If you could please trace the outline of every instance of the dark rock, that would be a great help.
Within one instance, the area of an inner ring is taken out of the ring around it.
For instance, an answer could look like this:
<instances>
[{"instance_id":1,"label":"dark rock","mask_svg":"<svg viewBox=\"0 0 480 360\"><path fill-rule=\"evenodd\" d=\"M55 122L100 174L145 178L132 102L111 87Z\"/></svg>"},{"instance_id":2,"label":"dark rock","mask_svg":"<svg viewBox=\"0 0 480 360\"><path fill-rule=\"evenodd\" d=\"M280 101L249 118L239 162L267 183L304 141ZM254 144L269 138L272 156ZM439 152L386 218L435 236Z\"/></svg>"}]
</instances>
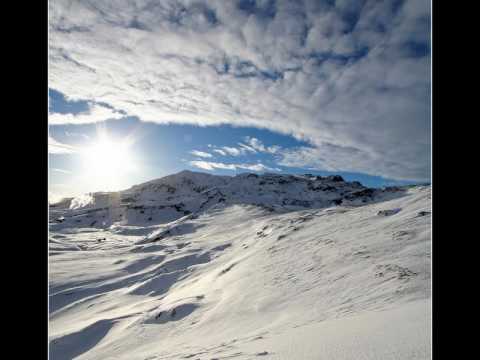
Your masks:
<instances>
[{"instance_id":1,"label":"dark rock","mask_svg":"<svg viewBox=\"0 0 480 360\"><path fill-rule=\"evenodd\" d=\"M226 268L221 271L220 274L221 275L222 275L230 271L236 264L234 263L232 264Z\"/></svg>"},{"instance_id":2,"label":"dark rock","mask_svg":"<svg viewBox=\"0 0 480 360\"><path fill-rule=\"evenodd\" d=\"M327 180L335 182L344 182L343 176L342 178L340 175L331 175L333 176L329 176L328 175Z\"/></svg>"},{"instance_id":3,"label":"dark rock","mask_svg":"<svg viewBox=\"0 0 480 360\"><path fill-rule=\"evenodd\" d=\"M420 211L419 213L418 211L418 216L425 216L431 214L431 212L427 211Z\"/></svg>"},{"instance_id":4,"label":"dark rock","mask_svg":"<svg viewBox=\"0 0 480 360\"><path fill-rule=\"evenodd\" d=\"M400 207L395 209L381 210L376 214L379 216L389 216L394 215L401 211Z\"/></svg>"},{"instance_id":5,"label":"dark rock","mask_svg":"<svg viewBox=\"0 0 480 360\"><path fill-rule=\"evenodd\" d=\"M369 197L369 198L373 196L375 192L374 193L374 189L368 188L363 190L357 191L346 196L345 198L349 200L353 200L362 197Z\"/></svg>"},{"instance_id":6,"label":"dark rock","mask_svg":"<svg viewBox=\"0 0 480 360\"><path fill-rule=\"evenodd\" d=\"M312 202L306 200L302 200L294 199L290 201L290 205L296 206L307 207L311 207L312 203Z\"/></svg>"}]
</instances>

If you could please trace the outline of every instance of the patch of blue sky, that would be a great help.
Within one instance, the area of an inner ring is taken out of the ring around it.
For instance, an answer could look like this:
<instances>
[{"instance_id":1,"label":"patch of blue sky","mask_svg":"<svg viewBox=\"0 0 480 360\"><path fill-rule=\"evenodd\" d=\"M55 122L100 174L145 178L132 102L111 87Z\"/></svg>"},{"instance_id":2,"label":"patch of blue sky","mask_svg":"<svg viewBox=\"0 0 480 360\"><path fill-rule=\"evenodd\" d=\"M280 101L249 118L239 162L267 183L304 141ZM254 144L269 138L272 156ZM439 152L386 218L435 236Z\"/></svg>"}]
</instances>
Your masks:
<instances>
[{"instance_id":1,"label":"patch of blue sky","mask_svg":"<svg viewBox=\"0 0 480 360\"><path fill-rule=\"evenodd\" d=\"M77 101L67 100L63 94L53 89L49 89L50 109L53 112L64 114L70 113L74 114L84 112L89 109L89 103L86 101Z\"/></svg>"}]
</instances>

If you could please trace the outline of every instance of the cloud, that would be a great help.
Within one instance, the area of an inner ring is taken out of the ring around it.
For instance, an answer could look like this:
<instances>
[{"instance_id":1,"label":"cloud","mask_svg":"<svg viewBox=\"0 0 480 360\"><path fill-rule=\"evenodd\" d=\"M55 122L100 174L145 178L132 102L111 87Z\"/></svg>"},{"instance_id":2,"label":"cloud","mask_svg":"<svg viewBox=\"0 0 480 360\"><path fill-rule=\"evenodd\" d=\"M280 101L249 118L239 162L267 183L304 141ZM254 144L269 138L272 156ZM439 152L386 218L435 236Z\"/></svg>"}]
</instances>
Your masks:
<instances>
[{"instance_id":1,"label":"cloud","mask_svg":"<svg viewBox=\"0 0 480 360\"><path fill-rule=\"evenodd\" d=\"M69 137L80 137L84 139L88 140L91 138L86 134L74 132L65 131L65 135Z\"/></svg>"},{"instance_id":2,"label":"cloud","mask_svg":"<svg viewBox=\"0 0 480 360\"><path fill-rule=\"evenodd\" d=\"M53 138L53 137L49 136L48 141L48 150L50 154L72 154L77 152L77 149L73 146L61 143Z\"/></svg>"},{"instance_id":3,"label":"cloud","mask_svg":"<svg viewBox=\"0 0 480 360\"><path fill-rule=\"evenodd\" d=\"M209 147L213 148L212 152L213 151L223 156L228 156L226 155L235 156L242 156L244 155L262 153L260 152L273 154L278 153L281 149L281 147L275 145L270 147L266 147L258 138L248 137L244 137L245 143L239 142L237 147L231 147L225 146L218 148L213 145L209 144Z\"/></svg>"},{"instance_id":4,"label":"cloud","mask_svg":"<svg viewBox=\"0 0 480 360\"><path fill-rule=\"evenodd\" d=\"M259 139L252 137L247 137L249 136L245 137L245 141L254 151L263 152L267 153L274 154L280 151L282 147L274 145L269 147L264 146L264 144ZM241 144L241 146L246 146L242 144Z\"/></svg>"},{"instance_id":5,"label":"cloud","mask_svg":"<svg viewBox=\"0 0 480 360\"><path fill-rule=\"evenodd\" d=\"M124 117L125 115L108 107L101 105L95 104L90 106L89 110L75 114L69 113L50 113L48 120L50 125L75 124L86 124L100 122L111 119L118 119Z\"/></svg>"},{"instance_id":6,"label":"cloud","mask_svg":"<svg viewBox=\"0 0 480 360\"><path fill-rule=\"evenodd\" d=\"M66 170L62 169L55 168L51 168L51 170L57 172L67 174L71 174L71 171Z\"/></svg>"},{"instance_id":7,"label":"cloud","mask_svg":"<svg viewBox=\"0 0 480 360\"><path fill-rule=\"evenodd\" d=\"M214 156L213 155L209 153L196 150L193 150L189 153L195 156L206 158L210 158Z\"/></svg>"},{"instance_id":8,"label":"cloud","mask_svg":"<svg viewBox=\"0 0 480 360\"><path fill-rule=\"evenodd\" d=\"M243 151L246 151L254 154L257 153L257 150L256 150L252 147L242 143L237 144L241 147Z\"/></svg>"},{"instance_id":9,"label":"cloud","mask_svg":"<svg viewBox=\"0 0 480 360\"><path fill-rule=\"evenodd\" d=\"M213 149L213 152L215 152L223 156L226 156L227 154L224 150L218 149Z\"/></svg>"},{"instance_id":10,"label":"cloud","mask_svg":"<svg viewBox=\"0 0 480 360\"><path fill-rule=\"evenodd\" d=\"M272 168L260 163L254 164L234 164L230 163L230 164L218 162L213 162L198 160L188 162L190 165L201 169L208 170L222 169L223 170L237 170L241 169L253 171L257 172L274 171L281 171L281 169L276 168Z\"/></svg>"},{"instance_id":11,"label":"cloud","mask_svg":"<svg viewBox=\"0 0 480 360\"><path fill-rule=\"evenodd\" d=\"M116 110L101 116L53 116L51 123L77 123L97 121L122 114L135 116L144 121L160 123L188 123L202 126L226 124L262 128L293 136L310 144L313 150L298 153L295 157L311 167L332 166L341 170L347 164L351 170L398 179L423 179L430 176L430 2L417 0L397 1L259 1L255 2L167 0L155 3L145 0L118 3L113 1L78 2L51 0L50 5L49 85L72 99L105 104ZM350 158L353 153L360 162L354 163ZM283 161L292 162L293 153Z\"/></svg>"},{"instance_id":12,"label":"cloud","mask_svg":"<svg viewBox=\"0 0 480 360\"><path fill-rule=\"evenodd\" d=\"M199 160L195 160L189 162L190 165L201 169L208 170L220 169L229 170L235 170L236 166L232 164L227 164L216 162L211 162Z\"/></svg>"},{"instance_id":13,"label":"cloud","mask_svg":"<svg viewBox=\"0 0 480 360\"><path fill-rule=\"evenodd\" d=\"M239 156L244 154L245 152L245 150L241 148L238 148L225 146L223 148L222 146L222 151L229 155L234 156Z\"/></svg>"}]
</instances>

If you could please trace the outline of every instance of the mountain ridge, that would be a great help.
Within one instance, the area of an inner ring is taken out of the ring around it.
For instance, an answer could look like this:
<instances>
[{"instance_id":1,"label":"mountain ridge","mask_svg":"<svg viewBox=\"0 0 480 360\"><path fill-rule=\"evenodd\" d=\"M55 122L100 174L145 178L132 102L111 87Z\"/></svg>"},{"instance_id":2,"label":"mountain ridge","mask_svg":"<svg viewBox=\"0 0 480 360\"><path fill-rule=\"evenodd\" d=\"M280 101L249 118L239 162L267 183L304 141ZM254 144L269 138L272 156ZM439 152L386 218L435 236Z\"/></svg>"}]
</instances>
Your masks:
<instances>
[{"instance_id":1,"label":"mountain ridge","mask_svg":"<svg viewBox=\"0 0 480 360\"><path fill-rule=\"evenodd\" d=\"M269 211L282 212L305 208L322 208L341 205L348 206L357 206L400 196L405 193L408 187L367 188L357 181L346 181L339 175L324 176L266 173L262 174L244 173L233 176L223 176L185 170L180 172L133 186L123 191L90 193L81 197L65 199L50 206L50 221L55 225L74 219L75 223L89 224L93 227L107 227L117 223L137 225L161 224L177 220L186 215L198 213L218 204L243 204L260 206Z\"/></svg>"}]
</instances>

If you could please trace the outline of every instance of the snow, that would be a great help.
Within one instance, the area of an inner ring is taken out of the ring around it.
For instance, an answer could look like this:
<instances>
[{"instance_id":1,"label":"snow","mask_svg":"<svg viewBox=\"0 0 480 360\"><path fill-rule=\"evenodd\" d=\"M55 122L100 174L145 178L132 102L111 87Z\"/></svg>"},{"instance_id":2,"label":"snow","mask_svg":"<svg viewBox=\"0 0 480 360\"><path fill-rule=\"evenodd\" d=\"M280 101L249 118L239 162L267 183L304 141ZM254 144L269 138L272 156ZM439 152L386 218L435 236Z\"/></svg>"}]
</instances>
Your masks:
<instances>
[{"instance_id":1,"label":"snow","mask_svg":"<svg viewBox=\"0 0 480 360\"><path fill-rule=\"evenodd\" d=\"M52 208L50 231L50 359L256 359L430 359L430 303L431 191L429 185L398 189L370 190L356 184L336 180L271 174L260 176L245 174L231 178L188 172L184 172L137 186L112 196L102 195L103 202L76 209ZM330 200L342 198L341 205L335 205ZM53 220L64 215L65 221L58 223ZM319 186L328 190L313 190ZM94 221L101 225L89 226Z\"/></svg>"}]
</instances>

